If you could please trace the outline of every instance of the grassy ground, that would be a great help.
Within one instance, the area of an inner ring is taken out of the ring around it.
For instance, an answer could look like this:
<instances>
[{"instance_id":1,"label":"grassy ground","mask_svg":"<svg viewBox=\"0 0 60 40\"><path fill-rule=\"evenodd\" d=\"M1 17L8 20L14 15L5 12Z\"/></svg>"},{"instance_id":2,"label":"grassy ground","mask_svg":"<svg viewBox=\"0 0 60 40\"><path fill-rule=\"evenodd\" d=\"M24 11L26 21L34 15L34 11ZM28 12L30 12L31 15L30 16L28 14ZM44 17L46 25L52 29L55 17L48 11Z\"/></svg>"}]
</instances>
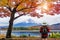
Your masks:
<instances>
[{"instance_id":1,"label":"grassy ground","mask_svg":"<svg viewBox=\"0 0 60 40\"><path fill-rule=\"evenodd\" d=\"M0 40L41 40L41 38L39 37L31 37L21 38L23 37L19 38L21 37L17 38L12 38L6 39L5 37L4 35L0 35ZM48 40L60 40L60 38L48 38ZM4 38L5 38L5 39L1 39Z\"/></svg>"},{"instance_id":2,"label":"grassy ground","mask_svg":"<svg viewBox=\"0 0 60 40\"><path fill-rule=\"evenodd\" d=\"M5 38L5 35L4 34L0 34L0 39L3 38Z\"/></svg>"},{"instance_id":3,"label":"grassy ground","mask_svg":"<svg viewBox=\"0 0 60 40\"><path fill-rule=\"evenodd\" d=\"M5 39L6 40L41 40L41 38L11 38L9 39ZM48 38L48 40L60 40L60 38ZM5 40L3 39L1 39L0 40Z\"/></svg>"}]
</instances>

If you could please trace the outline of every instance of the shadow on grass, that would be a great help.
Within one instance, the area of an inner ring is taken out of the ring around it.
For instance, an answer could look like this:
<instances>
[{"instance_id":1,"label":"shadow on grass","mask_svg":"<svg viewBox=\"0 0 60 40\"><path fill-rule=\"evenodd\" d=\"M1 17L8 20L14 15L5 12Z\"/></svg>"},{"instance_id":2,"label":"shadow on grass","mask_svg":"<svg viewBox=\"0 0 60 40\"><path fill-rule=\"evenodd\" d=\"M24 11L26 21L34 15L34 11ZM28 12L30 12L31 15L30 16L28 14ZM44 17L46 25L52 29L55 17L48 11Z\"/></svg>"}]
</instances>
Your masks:
<instances>
[{"instance_id":1,"label":"shadow on grass","mask_svg":"<svg viewBox=\"0 0 60 40\"><path fill-rule=\"evenodd\" d=\"M11 38L3 38L1 39L0 40L14 40Z\"/></svg>"}]
</instances>

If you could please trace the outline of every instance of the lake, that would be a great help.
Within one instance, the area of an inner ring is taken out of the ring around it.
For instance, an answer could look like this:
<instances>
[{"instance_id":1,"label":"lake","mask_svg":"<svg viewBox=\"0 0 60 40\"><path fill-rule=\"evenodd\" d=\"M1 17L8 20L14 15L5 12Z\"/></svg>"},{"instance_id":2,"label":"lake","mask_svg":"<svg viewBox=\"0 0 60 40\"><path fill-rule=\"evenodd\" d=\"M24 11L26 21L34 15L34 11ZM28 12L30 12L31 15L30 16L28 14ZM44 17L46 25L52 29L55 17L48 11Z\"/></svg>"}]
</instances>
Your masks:
<instances>
[{"instance_id":1,"label":"lake","mask_svg":"<svg viewBox=\"0 0 60 40\"><path fill-rule=\"evenodd\" d=\"M30 36L28 35L32 36L36 36L39 37L40 35L40 34L39 30L14 30L13 32L12 30L12 35L20 36L21 35L25 35ZM0 30L0 34L6 34L6 31L4 30ZM51 32L60 32L60 30L51 30ZM49 34L50 34L50 33L49 32Z\"/></svg>"}]
</instances>

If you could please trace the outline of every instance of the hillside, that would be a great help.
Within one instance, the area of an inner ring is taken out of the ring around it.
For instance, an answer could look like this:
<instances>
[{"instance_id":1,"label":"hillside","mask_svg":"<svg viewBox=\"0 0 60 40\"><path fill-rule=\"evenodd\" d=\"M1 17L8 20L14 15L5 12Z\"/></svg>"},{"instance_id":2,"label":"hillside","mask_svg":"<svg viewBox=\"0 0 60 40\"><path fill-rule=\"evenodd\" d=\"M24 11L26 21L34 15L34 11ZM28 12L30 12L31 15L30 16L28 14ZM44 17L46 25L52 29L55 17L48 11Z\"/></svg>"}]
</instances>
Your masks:
<instances>
[{"instance_id":1,"label":"hillside","mask_svg":"<svg viewBox=\"0 0 60 40\"><path fill-rule=\"evenodd\" d=\"M49 25L48 27L53 30L60 30L60 23L56 23L58 24ZM29 28L40 29L41 26L33 26Z\"/></svg>"}]
</instances>

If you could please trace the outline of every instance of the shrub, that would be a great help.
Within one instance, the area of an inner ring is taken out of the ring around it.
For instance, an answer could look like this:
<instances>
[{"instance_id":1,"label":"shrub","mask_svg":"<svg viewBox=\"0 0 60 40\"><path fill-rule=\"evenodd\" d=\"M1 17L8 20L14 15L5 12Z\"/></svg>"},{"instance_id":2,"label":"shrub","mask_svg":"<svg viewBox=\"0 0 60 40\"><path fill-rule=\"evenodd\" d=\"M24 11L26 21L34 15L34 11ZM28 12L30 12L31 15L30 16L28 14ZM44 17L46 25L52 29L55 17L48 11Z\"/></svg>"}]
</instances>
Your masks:
<instances>
[{"instance_id":1,"label":"shrub","mask_svg":"<svg viewBox=\"0 0 60 40\"><path fill-rule=\"evenodd\" d=\"M52 38L60 38L60 33L56 32L58 33L51 33L49 37Z\"/></svg>"},{"instance_id":2,"label":"shrub","mask_svg":"<svg viewBox=\"0 0 60 40\"><path fill-rule=\"evenodd\" d=\"M22 34L24 35L19 36L22 37L27 37L29 36Z\"/></svg>"}]
</instances>

